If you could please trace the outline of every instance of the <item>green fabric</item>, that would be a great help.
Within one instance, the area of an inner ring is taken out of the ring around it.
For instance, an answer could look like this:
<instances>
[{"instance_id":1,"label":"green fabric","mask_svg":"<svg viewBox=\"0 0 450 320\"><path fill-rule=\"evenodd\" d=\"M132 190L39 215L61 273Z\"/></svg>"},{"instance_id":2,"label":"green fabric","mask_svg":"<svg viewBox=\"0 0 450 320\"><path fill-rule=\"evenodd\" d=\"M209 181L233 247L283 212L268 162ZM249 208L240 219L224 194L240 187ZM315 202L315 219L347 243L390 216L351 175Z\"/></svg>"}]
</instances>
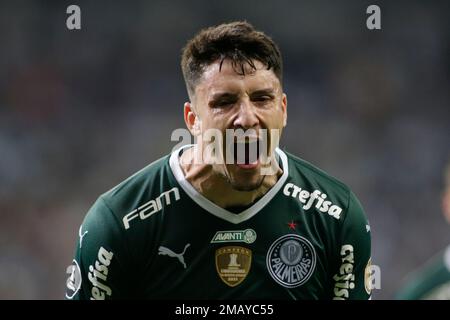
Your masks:
<instances>
[{"instance_id":1,"label":"green fabric","mask_svg":"<svg viewBox=\"0 0 450 320\"><path fill-rule=\"evenodd\" d=\"M446 249L440 252L422 267L409 276L404 286L397 294L397 299L406 300L450 300L450 245Z\"/></svg>"},{"instance_id":2,"label":"green fabric","mask_svg":"<svg viewBox=\"0 0 450 320\"><path fill-rule=\"evenodd\" d=\"M261 299L265 298L286 299L368 299L370 294L365 290L365 270L370 258L370 234L367 220L358 200L348 187L305 161L285 152L288 160L288 176L282 187L268 203L248 220L235 224L211 214L192 200L176 180L169 163L169 156L161 158L98 198L84 219L81 229L74 260L81 270L81 286L77 279L76 265L72 266L66 298L81 299L113 299L136 298L161 299ZM305 198L301 190L313 193L316 189L317 198ZM216 267L216 254L223 260ZM250 255L249 270L244 269ZM227 280L232 286L221 279L220 272ZM252 231L256 232L256 240L251 237ZM224 247L230 247L232 251L227 252ZM230 234L223 231L239 231ZM236 279L244 279L237 285ZM211 241L218 234L216 241Z\"/></svg>"}]
</instances>

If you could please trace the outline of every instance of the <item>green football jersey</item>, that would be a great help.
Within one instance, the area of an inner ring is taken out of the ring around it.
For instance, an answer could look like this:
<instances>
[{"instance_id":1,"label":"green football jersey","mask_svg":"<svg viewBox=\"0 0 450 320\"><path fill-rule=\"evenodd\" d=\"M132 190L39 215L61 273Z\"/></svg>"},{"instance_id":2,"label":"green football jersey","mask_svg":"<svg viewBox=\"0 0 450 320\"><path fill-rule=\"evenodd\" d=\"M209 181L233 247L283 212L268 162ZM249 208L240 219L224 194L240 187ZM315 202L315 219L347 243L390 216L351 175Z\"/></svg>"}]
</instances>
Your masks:
<instances>
[{"instance_id":1,"label":"green football jersey","mask_svg":"<svg viewBox=\"0 0 450 320\"><path fill-rule=\"evenodd\" d=\"M272 188L251 206L236 212L218 206L203 196L185 179L178 158L185 147L154 162L98 198L87 214L80 228L75 256L68 270L66 299L121 299L136 298L159 299L368 299L370 295L369 275L371 246L369 225L360 203L348 187L307 162L277 148L276 152L283 174Z\"/></svg>"},{"instance_id":2,"label":"green football jersey","mask_svg":"<svg viewBox=\"0 0 450 320\"><path fill-rule=\"evenodd\" d=\"M425 265L422 268L410 275L406 285L397 293L397 299L406 300L450 300L450 244L446 249L440 252Z\"/></svg>"}]
</instances>

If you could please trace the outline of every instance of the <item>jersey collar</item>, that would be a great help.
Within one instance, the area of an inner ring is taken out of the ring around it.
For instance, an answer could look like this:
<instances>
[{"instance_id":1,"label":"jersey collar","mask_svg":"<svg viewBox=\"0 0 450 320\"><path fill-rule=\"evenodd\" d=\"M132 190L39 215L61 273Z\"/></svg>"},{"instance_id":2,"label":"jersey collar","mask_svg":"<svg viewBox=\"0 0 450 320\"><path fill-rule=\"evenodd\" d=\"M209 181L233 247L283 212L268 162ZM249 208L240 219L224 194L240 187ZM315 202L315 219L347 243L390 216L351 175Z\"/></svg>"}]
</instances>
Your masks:
<instances>
[{"instance_id":1,"label":"jersey collar","mask_svg":"<svg viewBox=\"0 0 450 320\"><path fill-rule=\"evenodd\" d=\"M186 180L180 165L179 159L180 153L183 149L194 146L192 145L187 145L181 147L173 152L172 153L169 161L170 167L175 178L187 195L201 207L210 213L233 224L238 224L251 218L267 205L283 186L288 176L288 163L286 154L280 149L276 147L276 151L282 161L283 173L274 186L269 191L250 207L243 211L237 214L227 210L217 205L202 195Z\"/></svg>"}]
</instances>

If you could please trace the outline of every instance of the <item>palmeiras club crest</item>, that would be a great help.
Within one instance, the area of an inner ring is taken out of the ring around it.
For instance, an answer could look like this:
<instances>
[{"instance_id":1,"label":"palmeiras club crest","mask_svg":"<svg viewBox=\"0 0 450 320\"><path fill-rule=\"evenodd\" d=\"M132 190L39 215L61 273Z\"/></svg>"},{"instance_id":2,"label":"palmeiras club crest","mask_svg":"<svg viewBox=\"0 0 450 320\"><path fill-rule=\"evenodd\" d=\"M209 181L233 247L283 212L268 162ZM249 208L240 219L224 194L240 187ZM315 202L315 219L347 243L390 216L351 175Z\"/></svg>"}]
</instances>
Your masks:
<instances>
[{"instance_id":1,"label":"palmeiras club crest","mask_svg":"<svg viewBox=\"0 0 450 320\"><path fill-rule=\"evenodd\" d=\"M301 286L310 278L314 271L316 263L316 255L313 245L305 238L296 234L288 234L276 239L269 249L266 258L266 265L270 275L276 282L285 287L290 288Z\"/></svg>"}]
</instances>

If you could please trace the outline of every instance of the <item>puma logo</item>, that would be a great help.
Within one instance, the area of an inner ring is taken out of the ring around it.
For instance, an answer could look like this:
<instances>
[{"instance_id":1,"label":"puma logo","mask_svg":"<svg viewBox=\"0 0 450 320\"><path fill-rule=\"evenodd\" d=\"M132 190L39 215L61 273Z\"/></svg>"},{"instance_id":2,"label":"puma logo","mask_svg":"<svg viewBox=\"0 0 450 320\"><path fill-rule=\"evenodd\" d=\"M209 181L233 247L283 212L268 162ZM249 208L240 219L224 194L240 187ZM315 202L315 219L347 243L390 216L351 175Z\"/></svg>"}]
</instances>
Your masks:
<instances>
[{"instance_id":1,"label":"puma logo","mask_svg":"<svg viewBox=\"0 0 450 320\"><path fill-rule=\"evenodd\" d=\"M172 250L162 246L159 247L159 251L158 254L161 255L168 255L169 257L173 257L177 258L184 267L186 270L186 264L184 260L184 255L186 250L190 245L190 243L189 243L185 245L183 252L178 254L172 251Z\"/></svg>"}]
</instances>

